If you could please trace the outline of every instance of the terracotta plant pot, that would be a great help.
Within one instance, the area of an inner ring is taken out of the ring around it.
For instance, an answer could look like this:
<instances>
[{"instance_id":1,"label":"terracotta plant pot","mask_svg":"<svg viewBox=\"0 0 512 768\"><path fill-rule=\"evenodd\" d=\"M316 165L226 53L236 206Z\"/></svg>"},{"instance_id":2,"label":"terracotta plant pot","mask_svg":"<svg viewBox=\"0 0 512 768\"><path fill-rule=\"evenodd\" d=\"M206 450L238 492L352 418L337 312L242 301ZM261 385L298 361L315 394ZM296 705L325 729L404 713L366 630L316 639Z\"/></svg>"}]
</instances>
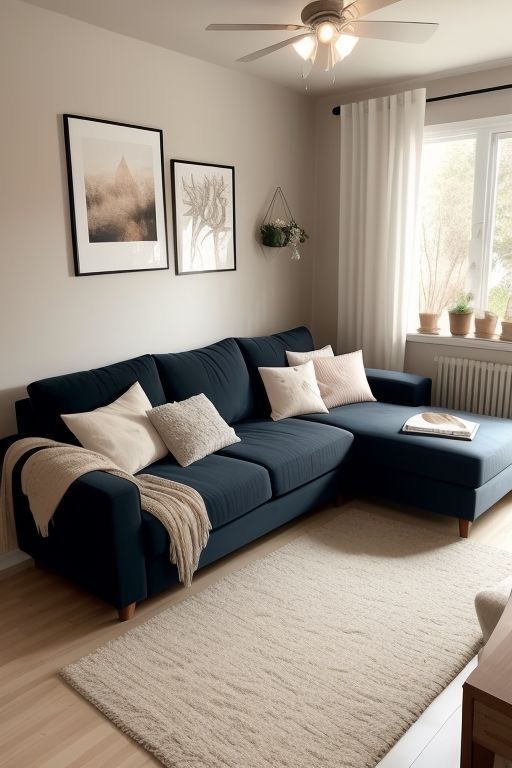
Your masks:
<instances>
[{"instance_id":1,"label":"terracotta plant pot","mask_svg":"<svg viewBox=\"0 0 512 768\"><path fill-rule=\"evenodd\" d=\"M420 326L418 329L418 333L434 334L438 334L440 329L438 325L439 319L439 313L432 313L424 312L419 314L420 322Z\"/></svg>"},{"instance_id":2,"label":"terracotta plant pot","mask_svg":"<svg viewBox=\"0 0 512 768\"><path fill-rule=\"evenodd\" d=\"M495 313L485 311L485 317L481 318L475 317L475 336L481 338L493 338L495 333L498 317Z\"/></svg>"},{"instance_id":3,"label":"terracotta plant pot","mask_svg":"<svg viewBox=\"0 0 512 768\"><path fill-rule=\"evenodd\" d=\"M502 332L500 338L505 341L512 341L512 320L502 320Z\"/></svg>"},{"instance_id":4,"label":"terracotta plant pot","mask_svg":"<svg viewBox=\"0 0 512 768\"><path fill-rule=\"evenodd\" d=\"M471 323L473 316L473 311L459 312L450 311L449 314L450 331L453 336L465 336L469 334L471 327Z\"/></svg>"}]
</instances>

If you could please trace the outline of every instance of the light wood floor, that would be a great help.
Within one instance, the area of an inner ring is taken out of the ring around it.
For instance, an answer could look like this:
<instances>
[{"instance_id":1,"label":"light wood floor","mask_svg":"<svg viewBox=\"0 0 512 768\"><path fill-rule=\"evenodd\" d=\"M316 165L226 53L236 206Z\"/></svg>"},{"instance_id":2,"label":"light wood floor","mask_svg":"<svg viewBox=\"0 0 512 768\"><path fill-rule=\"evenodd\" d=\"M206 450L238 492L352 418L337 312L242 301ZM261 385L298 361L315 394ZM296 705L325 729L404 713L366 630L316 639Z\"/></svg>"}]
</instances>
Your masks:
<instances>
[{"instance_id":1,"label":"light wood floor","mask_svg":"<svg viewBox=\"0 0 512 768\"><path fill-rule=\"evenodd\" d=\"M135 768L160 764L134 743L63 682L57 674L60 668L229 573L277 548L305 531L355 507L378 510L380 514L396 519L428 520L433 527L457 535L457 520L353 501L343 507L325 509L293 523L198 573L190 589L177 588L138 606L135 617L130 623L120 624L114 610L51 573L31 567L19 567L16 572L3 572L0 576L0 768ZM512 493L473 525L470 536L474 540L512 551Z\"/></svg>"}]
</instances>

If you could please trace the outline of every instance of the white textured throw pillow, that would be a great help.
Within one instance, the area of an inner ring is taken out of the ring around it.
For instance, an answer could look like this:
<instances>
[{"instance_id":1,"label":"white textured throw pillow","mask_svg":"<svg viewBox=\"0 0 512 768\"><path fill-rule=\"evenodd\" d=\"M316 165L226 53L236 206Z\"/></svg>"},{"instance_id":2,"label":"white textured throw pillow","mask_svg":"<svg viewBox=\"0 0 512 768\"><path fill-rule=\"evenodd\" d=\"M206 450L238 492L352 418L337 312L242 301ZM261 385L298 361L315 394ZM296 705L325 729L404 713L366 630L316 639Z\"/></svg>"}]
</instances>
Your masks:
<instances>
[{"instance_id":1,"label":"white textured throw pillow","mask_svg":"<svg viewBox=\"0 0 512 768\"><path fill-rule=\"evenodd\" d=\"M149 420L147 414L152 405L140 384L136 382L121 396L111 404L86 413L62 414L61 417L66 425L77 438L83 447L101 454L109 458L120 468L129 473L133 474L168 454L168 450Z\"/></svg>"},{"instance_id":2,"label":"white textured throw pillow","mask_svg":"<svg viewBox=\"0 0 512 768\"><path fill-rule=\"evenodd\" d=\"M188 466L193 463L216 451L240 441L234 430L228 425L208 398L203 394L199 394L183 401L165 404L149 411L148 416L169 450L181 466Z\"/></svg>"},{"instance_id":3,"label":"white textured throw pillow","mask_svg":"<svg viewBox=\"0 0 512 768\"><path fill-rule=\"evenodd\" d=\"M330 344L320 349L307 352L286 351L287 359L289 366L300 365L319 357L334 357L334 353Z\"/></svg>"},{"instance_id":4,"label":"white textured throw pillow","mask_svg":"<svg viewBox=\"0 0 512 768\"><path fill-rule=\"evenodd\" d=\"M362 402L377 401L371 391L364 368L362 350L338 356L331 358L316 358L312 361L314 366L316 377L323 401L328 408Z\"/></svg>"},{"instance_id":5,"label":"white textured throw pillow","mask_svg":"<svg viewBox=\"0 0 512 768\"><path fill-rule=\"evenodd\" d=\"M292 367L258 367L272 409L271 418L276 421L290 417L313 413L324 413L328 410L323 402L316 380L313 362L309 361L305 364Z\"/></svg>"}]
</instances>

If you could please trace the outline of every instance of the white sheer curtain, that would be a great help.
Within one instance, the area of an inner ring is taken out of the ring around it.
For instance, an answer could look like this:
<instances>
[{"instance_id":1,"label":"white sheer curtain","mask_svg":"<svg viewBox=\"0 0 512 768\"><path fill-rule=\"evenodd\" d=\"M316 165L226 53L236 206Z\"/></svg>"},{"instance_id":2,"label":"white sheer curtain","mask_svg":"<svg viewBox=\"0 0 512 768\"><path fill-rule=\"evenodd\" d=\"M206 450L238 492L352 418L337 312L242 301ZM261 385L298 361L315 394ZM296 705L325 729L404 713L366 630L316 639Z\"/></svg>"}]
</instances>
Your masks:
<instances>
[{"instance_id":1,"label":"white sheer curtain","mask_svg":"<svg viewBox=\"0 0 512 768\"><path fill-rule=\"evenodd\" d=\"M341 107L341 194L338 329L338 350L342 353L362 348L365 366L402 370L409 309L415 265L415 226L425 111L425 88L396 95L351 104Z\"/></svg>"}]
</instances>

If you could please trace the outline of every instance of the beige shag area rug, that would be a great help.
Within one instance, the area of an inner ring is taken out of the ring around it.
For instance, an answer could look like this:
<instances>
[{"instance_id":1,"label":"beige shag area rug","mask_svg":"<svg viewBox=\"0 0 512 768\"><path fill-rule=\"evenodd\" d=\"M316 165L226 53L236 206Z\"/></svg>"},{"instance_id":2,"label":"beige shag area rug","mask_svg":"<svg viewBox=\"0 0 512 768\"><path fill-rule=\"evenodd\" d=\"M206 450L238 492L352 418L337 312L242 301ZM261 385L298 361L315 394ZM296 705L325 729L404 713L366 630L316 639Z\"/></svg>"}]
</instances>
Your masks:
<instances>
[{"instance_id":1,"label":"beige shag area rug","mask_svg":"<svg viewBox=\"0 0 512 768\"><path fill-rule=\"evenodd\" d=\"M375 513L354 509L187 599L63 670L64 678L118 726L171 768L360 768L374 766L478 650L481 638L472 602L477 591L512 573L512 554L434 532L426 525L393 521Z\"/></svg>"}]
</instances>

